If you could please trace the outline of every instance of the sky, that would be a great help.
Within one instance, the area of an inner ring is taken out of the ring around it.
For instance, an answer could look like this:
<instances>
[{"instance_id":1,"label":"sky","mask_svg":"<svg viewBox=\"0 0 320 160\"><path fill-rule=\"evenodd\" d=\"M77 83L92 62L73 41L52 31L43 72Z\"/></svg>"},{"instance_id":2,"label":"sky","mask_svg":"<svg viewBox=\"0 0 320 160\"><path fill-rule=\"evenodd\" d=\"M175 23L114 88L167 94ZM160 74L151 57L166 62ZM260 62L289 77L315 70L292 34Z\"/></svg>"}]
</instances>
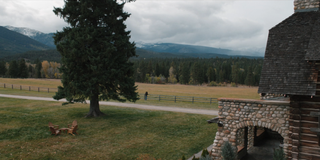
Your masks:
<instances>
[{"instance_id":1,"label":"sky","mask_svg":"<svg viewBox=\"0 0 320 160\"><path fill-rule=\"evenodd\" d=\"M132 15L125 22L127 25L127 30L131 30L131 41L147 43L173 43L206 46L220 48L239 50L259 51L262 55L264 52L268 35L268 30L276 25L294 13L293 6L293 0L135 0L137 1L125 4L124 10ZM67 25L61 18L55 15L52 11L54 7L63 7L65 1L61 0L0 0L0 26L4 26L8 25L16 27L25 27L48 33L59 31Z\"/></svg>"}]
</instances>

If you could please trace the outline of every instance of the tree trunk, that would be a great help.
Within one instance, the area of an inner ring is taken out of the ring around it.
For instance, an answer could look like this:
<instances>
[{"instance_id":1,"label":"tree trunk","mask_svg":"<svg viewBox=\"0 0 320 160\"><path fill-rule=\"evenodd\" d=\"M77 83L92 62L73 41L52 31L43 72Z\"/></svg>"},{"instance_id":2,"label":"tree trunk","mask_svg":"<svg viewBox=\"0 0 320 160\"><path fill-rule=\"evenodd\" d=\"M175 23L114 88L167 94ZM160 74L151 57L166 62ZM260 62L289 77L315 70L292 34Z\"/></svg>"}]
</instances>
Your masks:
<instances>
[{"instance_id":1,"label":"tree trunk","mask_svg":"<svg viewBox=\"0 0 320 160\"><path fill-rule=\"evenodd\" d=\"M84 117L93 117L104 116L105 114L100 111L99 104L98 94L94 94L96 95L91 96L90 101L90 109L89 113Z\"/></svg>"}]
</instances>

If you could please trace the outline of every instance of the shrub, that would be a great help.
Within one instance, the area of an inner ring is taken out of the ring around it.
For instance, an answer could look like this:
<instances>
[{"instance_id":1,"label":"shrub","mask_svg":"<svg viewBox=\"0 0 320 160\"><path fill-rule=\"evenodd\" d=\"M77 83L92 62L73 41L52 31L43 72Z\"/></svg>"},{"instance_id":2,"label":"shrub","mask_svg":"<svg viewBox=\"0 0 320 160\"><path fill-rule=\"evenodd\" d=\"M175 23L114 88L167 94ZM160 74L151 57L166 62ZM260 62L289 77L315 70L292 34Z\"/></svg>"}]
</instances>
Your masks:
<instances>
[{"instance_id":1,"label":"shrub","mask_svg":"<svg viewBox=\"0 0 320 160\"><path fill-rule=\"evenodd\" d=\"M199 160L212 160L211 156L209 154L204 157L201 156Z\"/></svg>"},{"instance_id":2,"label":"shrub","mask_svg":"<svg viewBox=\"0 0 320 160\"><path fill-rule=\"evenodd\" d=\"M209 155L209 153L207 149L203 149L201 156L202 157L207 157L205 156Z\"/></svg>"},{"instance_id":3,"label":"shrub","mask_svg":"<svg viewBox=\"0 0 320 160\"><path fill-rule=\"evenodd\" d=\"M231 82L231 87L237 87L237 85L233 82Z\"/></svg>"},{"instance_id":4,"label":"shrub","mask_svg":"<svg viewBox=\"0 0 320 160\"><path fill-rule=\"evenodd\" d=\"M195 158L195 156L191 159L194 160L199 160L199 158Z\"/></svg>"},{"instance_id":5,"label":"shrub","mask_svg":"<svg viewBox=\"0 0 320 160\"><path fill-rule=\"evenodd\" d=\"M285 156L284 152L282 148L278 148L280 149L274 149L273 160L285 160L286 159Z\"/></svg>"},{"instance_id":6,"label":"shrub","mask_svg":"<svg viewBox=\"0 0 320 160\"><path fill-rule=\"evenodd\" d=\"M223 144L221 151L222 149L221 155L222 153L223 160L235 160L237 158L237 154L235 150L229 142L228 141L224 143L224 146Z\"/></svg>"},{"instance_id":7,"label":"shrub","mask_svg":"<svg viewBox=\"0 0 320 160\"><path fill-rule=\"evenodd\" d=\"M218 86L218 85L215 81L211 81L208 85L209 86Z\"/></svg>"}]
</instances>

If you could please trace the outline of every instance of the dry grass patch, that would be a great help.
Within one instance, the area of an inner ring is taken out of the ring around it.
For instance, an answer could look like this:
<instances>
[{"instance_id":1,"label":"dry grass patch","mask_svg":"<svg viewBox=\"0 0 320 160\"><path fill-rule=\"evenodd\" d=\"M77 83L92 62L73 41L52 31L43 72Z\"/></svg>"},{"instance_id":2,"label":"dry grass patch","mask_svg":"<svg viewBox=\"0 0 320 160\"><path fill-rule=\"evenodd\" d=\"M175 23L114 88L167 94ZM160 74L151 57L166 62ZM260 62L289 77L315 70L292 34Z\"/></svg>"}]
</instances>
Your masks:
<instances>
[{"instance_id":1,"label":"dry grass patch","mask_svg":"<svg viewBox=\"0 0 320 160\"><path fill-rule=\"evenodd\" d=\"M149 94L166 95L187 96L204 97L208 97L217 98L224 97L237 98L260 99L258 92L258 87L249 87L245 86L235 87L219 87L197 86L188 85L174 84L157 84L135 83L138 87L138 92L143 95L147 90ZM57 88L57 86L61 85L61 81L58 79L18 79L4 78L0 78L0 83L18 84L22 85L42 87L49 88Z\"/></svg>"},{"instance_id":2,"label":"dry grass patch","mask_svg":"<svg viewBox=\"0 0 320 160\"><path fill-rule=\"evenodd\" d=\"M105 159L109 160L120 159L136 159L139 155L148 154L157 158L172 160L181 158L182 155L190 156L195 153L211 144L216 130L216 125L207 125L206 120L212 118L211 116L198 115L157 111L152 111L124 108L105 106L101 106L101 110L108 116L96 118L84 118L85 113L89 110L88 104L77 104L62 106L60 102L47 102L4 98L0 98L0 124L5 127L0 130L0 159ZM61 127L65 127L75 119L78 121L79 128L78 133L80 134L75 136L63 134L58 136L51 136L47 125L49 121Z\"/></svg>"}]
</instances>

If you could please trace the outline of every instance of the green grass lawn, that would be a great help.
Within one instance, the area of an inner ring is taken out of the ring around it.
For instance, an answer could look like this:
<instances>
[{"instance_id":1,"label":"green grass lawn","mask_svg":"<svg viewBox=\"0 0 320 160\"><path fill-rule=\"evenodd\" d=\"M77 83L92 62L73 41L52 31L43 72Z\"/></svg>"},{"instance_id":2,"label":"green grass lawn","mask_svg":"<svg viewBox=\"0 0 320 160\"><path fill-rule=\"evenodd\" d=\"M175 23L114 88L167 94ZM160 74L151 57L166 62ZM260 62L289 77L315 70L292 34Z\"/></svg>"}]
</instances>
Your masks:
<instances>
[{"instance_id":1,"label":"green grass lawn","mask_svg":"<svg viewBox=\"0 0 320 160\"><path fill-rule=\"evenodd\" d=\"M217 128L215 124L208 125L206 120L213 118L212 116L156 111L143 110L106 106L101 106L101 111L107 114L107 116L96 118L84 118L84 116L89 110L89 104L77 104L62 106L60 102L49 102L25 100L6 98L0 98L0 159L103 159L118 160L134 159L143 154L148 154L156 158L160 158L164 160L176 160L180 158L184 155L188 157L204 148L212 144ZM51 122L62 127L67 127L73 120L77 120L79 126L78 135L74 136L65 134L54 136L50 135L47 124Z\"/></svg>"}]
</instances>

